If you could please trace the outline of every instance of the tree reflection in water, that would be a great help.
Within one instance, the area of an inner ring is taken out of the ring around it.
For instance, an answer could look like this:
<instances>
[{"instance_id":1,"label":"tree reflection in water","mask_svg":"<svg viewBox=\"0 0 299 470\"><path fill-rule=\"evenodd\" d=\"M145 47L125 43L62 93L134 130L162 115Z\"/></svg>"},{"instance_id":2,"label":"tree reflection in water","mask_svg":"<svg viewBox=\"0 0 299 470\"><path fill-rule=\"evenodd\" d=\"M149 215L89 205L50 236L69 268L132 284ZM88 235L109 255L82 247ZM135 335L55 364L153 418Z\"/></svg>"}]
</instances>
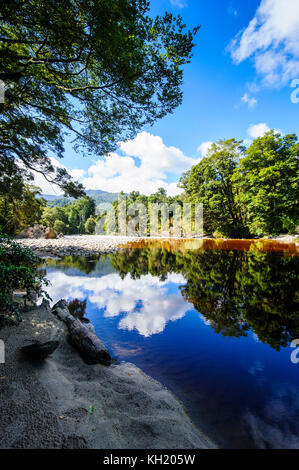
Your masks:
<instances>
[{"instance_id":1,"label":"tree reflection in water","mask_svg":"<svg viewBox=\"0 0 299 470\"><path fill-rule=\"evenodd\" d=\"M250 328L256 335L258 340L269 345L277 350L288 345L293 338L299 337L299 259L291 246L290 250L282 249L287 253L280 253L277 247L268 251L258 251L259 246L246 242L243 251L239 240L237 250L231 249L233 245L221 249L221 245L195 249L175 249L175 244L169 245L156 242L144 243L140 247L124 248L110 257L113 266L122 278L129 274L133 280L149 273L164 281L169 273L181 273L187 282L181 288L182 296L193 305L196 310L201 313L212 328L223 336L246 337Z\"/></svg>"},{"instance_id":2,"label":"tree reflection in water","mask_svg":"<svg viewBox=\"0 0 299 470\"><path fill-rule=\"evenodd\" d=\"M52 282L48 289L53 302L65 297L74 303L75 310L84 311L86 306L87 316L95 327L95 331L118 359L130 361L174 391L203 431L222 447L237 448L298 448L298 367L290 362L291 348L286 348L292 339L299 338L299 246L267 241L235 240L176 240L158 241L148 240L126 246L116 253L87 258L67 258L58 261L48 260L47 277ZM252 339L252 331L265 346ZM244 338L240 342L233 338Z\"/></svg>"}]
</instances>

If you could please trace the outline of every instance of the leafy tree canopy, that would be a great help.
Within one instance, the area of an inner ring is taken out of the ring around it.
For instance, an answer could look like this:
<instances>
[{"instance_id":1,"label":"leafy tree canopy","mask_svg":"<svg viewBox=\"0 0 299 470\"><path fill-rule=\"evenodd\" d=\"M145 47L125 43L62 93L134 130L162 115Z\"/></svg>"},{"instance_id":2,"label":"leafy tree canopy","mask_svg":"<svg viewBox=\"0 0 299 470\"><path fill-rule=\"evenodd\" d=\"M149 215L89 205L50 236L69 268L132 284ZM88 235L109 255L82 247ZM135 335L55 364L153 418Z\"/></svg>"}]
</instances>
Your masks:
<instances>
[{"instance_id":1,"label":"leafy tree canopy","mask_svg":"<svg viewBox=\"0 0 299 470\"><path fill-rule=\"evenodd\" d=\"M203 203L204 211L204 230L208 233L216 233L239 238L244 236L289 233L294 233L299 223L299 147L296 134L282 135L272 130L262 137L255 139L247 149L239 142L234 139L226 140L219 140L217 144L213 144L208 155L181 177L180 186L185 189L184 197L186 201Z\"/></svg>"},{"instance_id":2,"label":"leafy tree canopy","mask_svg":"<svg viewBox=\"0 0 299 470\"><path fill-rule=\"evenodd\" d=\"M36 255L30 249L19 244L4 234L0 234L0 327L8 322L13 322L21 320L20 304L17 303L14 298L14 290L20 290L25 291L28 299L33 295L50 299L44 288L48 283L40 269L41 259Z\"/></svg>"},{"instance_id":3,"label":"leafy tree canopy","mask_svg":"<svg viewBox=\"0 0 299 470\"><path fill-rule=\"evenodd\" d=\"M42 198L35 197L40 194L39 188L31 187L33 186L23 185L21 181L19 185L17 180L12 179L7 181L6 192L0 193L0 230L11 235L21 231L27 227L33 225L39 221L46 203Z\"/></svg>"},{"instance_id":4,"label":"leafy tree canopy","mask_svg":"<svg viewBox=\"0 0 299 470\"><path fill-rule=\"evenodd\" d=\"M237 202L237 193L232 181L232 177L240 159L244 154L244 147L241 141L231 140L220 140L212 145L209 151L208 156L202 159L199 163L183 174L180 180L180 185L185 191L185 197L187 201L201 203L203 204L204 212L204 229L207 233L220 232L226 235L231 236L244 232L242 217L242 213Z\"/></svg>"},{"instance_id":5,"label":"leafy tree canopy","mask_svg":"<svg viewBox=\"0 0 299 470\"><path fill-rule=\"evenodd\" d=\"M9 171L18 179L30 178L30 170L41 172L49 181L57 184L69 195L77 197L83 194L83 187L71 179L64 168L54 168L49 158L49 152L59 157L63 156L64 133L71 133L74 137L75 150L84 149L102 155L115 149L119 141L132 138L143 125L150 124L174 110L182 101L183 66L190 61L194 44L193 40L198 28L186 31L181 17L167 13L162 17L151 18L148 14L149 2L145 0L13 0L0 3L0 49L1 59L0 78L6 86L5 102L1 109L0 123L1 131L0 147L1 159L1 172ZM22 162L22 169L16 162Z\"/></svg>"},{"instance_id":6,"label":"leafy tree canopy","mask_svg":"<svg viewBox=\"0 0 299 470\"><path fill-rule=\"evenodd\" d=\"M41 220L43 224L54 229L58 233L70 234L81 233L93 233L96 225L96 221L93 217L95 216L95 207L96 209L95 201L86 195L85 197L71 203L62 207L56 206L52 208L50 207L45 207L42 213Z\"/></svg>"},{"instance_id":7,"label":"leafy tree canopy","mask_svg":"<svg viewBox=\"0 0 299 470\"><path fill-rule=\"evenodd\" d=\"M160 187L156 192L149 195L149 196L142 194L138 191L132 191L127 197L122 191L120 194L125 200L127 213L126 217L127 225L137 215L139 216L139 220L143 226L146 233L150 234L150 222L151 204L167 204L170 208L168 216L164 222L166 227L162 227L161 213L158 217L158 228L160 231L164 229L167 230L173 228L174 216L172 204L177 203L183 205L179 195L172 197L167 195L167 192L164 188ZM104 214L105 220L102 229L108 233L119 232L118 222L119 198L112 202L112 207ZM139 228L139 222L135 227L132 225L131 229L136 230L136 235ZM139 211L138 204L142 204L145 210L145 211ZM133 204L136 204L136 212L134 212Z\"/></svg>"},{"instance_id":8,"label":"leafy tree canopy","mask_svg":"<svg viewBox=\"0 0 299 470\"><path fill-rule=\"evenodd\" d=\"M259 235L268 234L277 234L288 231L293 232L299 223L299 146L295 133L283 136L273 131L262 137L255 139L247 150L245 158L240 160L240 166L234 176L235 184L239 187L238 195L240 204L246 207L247 225L251 233Z\"/></svg>"}]
</instances>

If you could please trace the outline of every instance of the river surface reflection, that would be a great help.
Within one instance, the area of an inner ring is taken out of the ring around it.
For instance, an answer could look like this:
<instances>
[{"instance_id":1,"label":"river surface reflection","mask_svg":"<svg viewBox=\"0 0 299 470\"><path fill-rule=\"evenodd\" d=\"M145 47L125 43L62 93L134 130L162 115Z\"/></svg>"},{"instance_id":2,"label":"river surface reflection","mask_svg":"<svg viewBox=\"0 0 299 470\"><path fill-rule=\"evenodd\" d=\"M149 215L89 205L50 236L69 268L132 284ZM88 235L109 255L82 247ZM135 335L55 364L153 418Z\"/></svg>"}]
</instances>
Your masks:
<instances>
[{"instance_id":1,"label":"river surface reflection","mask_svg":"<svg viewBox=\"0 0 299 470\"><path fill-rule=\"evenodd\" d=\"M59 261L48 260L47 275L52 284L47 288L54 303L61 298L86 300L86 315L94 325L97 333L117 359L131 361L174 391L183 401L194 421L221 447L246 448L299 448L299 364L293 364L290 359L291 353L290 342L299 336L299 267L298 246L258 241L171 240L167 242L149 241L130 245L113 254L88 259L69 257Z\"/></svg>"}]
</instances>

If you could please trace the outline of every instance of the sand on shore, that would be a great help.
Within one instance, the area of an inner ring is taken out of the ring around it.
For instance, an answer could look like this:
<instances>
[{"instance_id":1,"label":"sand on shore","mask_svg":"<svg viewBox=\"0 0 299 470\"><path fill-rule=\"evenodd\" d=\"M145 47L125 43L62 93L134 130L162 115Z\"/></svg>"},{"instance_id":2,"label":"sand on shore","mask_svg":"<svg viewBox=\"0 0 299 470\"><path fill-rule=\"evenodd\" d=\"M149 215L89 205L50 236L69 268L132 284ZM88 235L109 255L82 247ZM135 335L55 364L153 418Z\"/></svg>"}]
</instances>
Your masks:
<instances>
[{"instance_id":1,"label":"sand on shore","mask_svg":"<svg viewBox=\"0 0 299 470\"><path fill-rule=\"evenodd\" d=\"M183 406L171 392L130 363L117 364L107 367L100 365L86 365L78 354L66 341L64 326L50 311L45 304L24 314L21 325L3 328L0 332L0 338L5 342L6 360L5 364L0 364L0 448L83 448L106 449L178 449L211 448L215 447L192 422L186 413ZM31 361L23 355L20 348L33 338L44 339L51 339L60 337L60 345L53 355L42 361Z\"/></svg>"}]
</instances>

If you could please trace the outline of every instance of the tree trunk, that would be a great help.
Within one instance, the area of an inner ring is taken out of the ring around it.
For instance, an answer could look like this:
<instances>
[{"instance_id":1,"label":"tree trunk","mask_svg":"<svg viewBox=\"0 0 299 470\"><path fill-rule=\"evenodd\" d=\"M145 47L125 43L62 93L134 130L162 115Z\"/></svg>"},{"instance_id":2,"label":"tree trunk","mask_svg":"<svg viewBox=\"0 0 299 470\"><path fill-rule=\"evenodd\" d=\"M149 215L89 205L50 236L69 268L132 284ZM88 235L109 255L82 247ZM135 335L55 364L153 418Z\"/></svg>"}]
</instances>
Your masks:
<instances>
[{"instance_id":1,"label":"tree trunk","mask_svg":"<svg viewBox=\"0 0 299 470\"><path fill-rule=\"evenodd\" d=\"M52 309L52 313L58 316L66 325L68 329L68 340L71 345L77 349L84 361L88 364L96 364L100 363L106 365L111 365L111 357L107 349L101 340L86 326L80 322L81 321L70 314L65 300L61 300L55 304Z\"/></svg>"}]
</instances>

